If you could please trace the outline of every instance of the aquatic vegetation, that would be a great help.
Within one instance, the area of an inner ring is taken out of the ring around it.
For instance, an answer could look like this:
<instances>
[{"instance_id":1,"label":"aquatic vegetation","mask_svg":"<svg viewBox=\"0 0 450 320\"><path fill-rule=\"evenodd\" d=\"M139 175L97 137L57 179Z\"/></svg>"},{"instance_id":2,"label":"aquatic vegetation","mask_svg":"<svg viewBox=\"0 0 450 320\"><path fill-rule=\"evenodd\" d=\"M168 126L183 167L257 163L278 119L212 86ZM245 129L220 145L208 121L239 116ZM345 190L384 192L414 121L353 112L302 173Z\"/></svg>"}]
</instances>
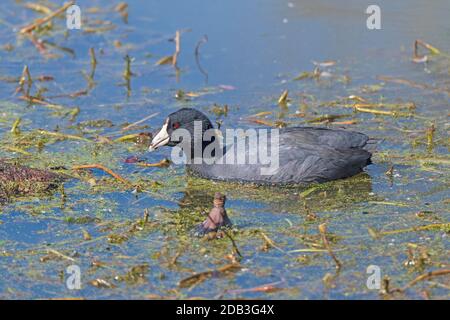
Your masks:
<instances>
[{"instance_id":1,"label":"aquatic vegetation","mask_svg":"<svg viewBox=\"0 0 450 320\"><path fill-rule=\"evenodd\" d=\"M13 163L9 163L0 159L0 202L5 202L11 200L11 198L30 195L37 195L41 193L49 192L53 189L57 188L58 184L61 184L65 177L49 171L29 168Z\"/></svg>"},{"instance_id":2,"label":"aquatic vegetation","mask_svg":"<svg viewBox=\"0 0 450 320\"><path fill-rule=\"evenodd\" d=\"M322 16L313 22L305 10L289 11L289 24L278 25L286 13L278 2L259 4L261 18L255 16L250 29L233 29L249 19L241 13L223 11L224 20L216 16L210 4L204 3L207 14L192 21L196 9L186 5L175 9L163 1L143 3L93 0L83 10L82 30L66 30L63 5L54 1L10 2L0 13L1 63L0 92L0 157L7 163L45 174L22 185L2 178L8 171L0 161L0 198L5 199L0 208L0 298L137 298L160 299L199 298L266 298L293 299L316 298L445 299L449 298L450 172L448 128L450 48L445 38L431 29L423 30L422 40L404 42L408 21L385 41L372 39L370 50L366 42L354 41L359 31L348 21L341 21L317 8ZM146 153L152 137L166 115L182 107L196 107L223 128L262 126L280 127L300 125L345 128L366 133L373 139L374 163L358 176L323 184L277 188L209 181L186 175L183 167L170 163L170 150ZM195 229L206 217L217 191L227 196L226 211L233 224L221 237L195 237ZM315 25L329 20L341 24L349 43L340 43ZM76 264L82 271L82 290L68 290L65 285L66 267ZM367 288L368 266L379 265L383 281L380 289ZM313 30L311 35L299 42L299 30Z\"/></svg>"}]
</instances>

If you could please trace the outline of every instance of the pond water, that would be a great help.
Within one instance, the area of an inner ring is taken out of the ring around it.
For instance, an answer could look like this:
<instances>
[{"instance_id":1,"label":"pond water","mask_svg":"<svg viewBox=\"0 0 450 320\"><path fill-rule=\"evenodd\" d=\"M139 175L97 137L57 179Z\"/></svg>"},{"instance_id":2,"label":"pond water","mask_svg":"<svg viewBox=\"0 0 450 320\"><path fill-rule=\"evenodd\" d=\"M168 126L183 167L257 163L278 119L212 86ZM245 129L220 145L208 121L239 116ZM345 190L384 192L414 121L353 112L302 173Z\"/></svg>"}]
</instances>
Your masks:
<instances>
[{"instance_id":1,"label":"pond water","mask_svg":"<svg viewBox=\"0 0 450 320\"><path fill-rule=\"evenodd\" d=\"M0 216L0 299L41 298L233 298L306 299L449 298L449 274L422 281L397 294L380 295L379 290L367 288L368 265L378 266L382 277L389 277L391 288L403 287L424 272L449 269L449 197L450 36L449 1L376 1L381 9L381 31L366 28L366 1L347 1L345 5L335 1L127 1L128 7L118 1L77 1L82 13L82 30L67 30L64 18L53 18L51 28L39 27L32 36L19 34L22 27L45 15L19 2L9 0L0 3L0 135L0 156L34 167L56 169L73 177L54 193L14 199L2 205ZM158 130L168 114L182 107L196 107L222 128L309 125L362 131L378 141L372 164L356 177L308 188L263 188L205 181L186 176L183 166L142 167L124 160L133 155L153 164L171 156L168 147L148 154L145 145L115 140L125 135ZM210 241L193 237L192 230L210 207L216 190L227 195L226 207L235 226L232 236L242 258L228 237ZM101 170L83 171L69 170L76 165L102 164L133 183L133 187L122 184ZM68 266L77 265L81 272L81 290L67 288ZM322 243L318 225L326 223L331 248L342 266L339 270ZM175 31L180 30L180 51L176 67L157 62L175 52ZM27 83L19 90L19 79L26 64L33 80L28 95L39 99L30 103L26 98ZM35 9L58 10L61 1L34 1ZM200 273L223 268L238 259L241 267L227 272ZM412 62L415 39L422 39L416 62ZM288 90L288 102L279 106L277 101L283 91ZM124 127L148 116L148 120L124 132ZM126 72L126 54L130 57L131 74ZM19 130L11 131L14 122L20 118ZM144 212L148 212L148 223L142 223ZM91 47L97 63L93 70ZM193 282L181 281L193 275Z\"/></svg>"}]
</instances>

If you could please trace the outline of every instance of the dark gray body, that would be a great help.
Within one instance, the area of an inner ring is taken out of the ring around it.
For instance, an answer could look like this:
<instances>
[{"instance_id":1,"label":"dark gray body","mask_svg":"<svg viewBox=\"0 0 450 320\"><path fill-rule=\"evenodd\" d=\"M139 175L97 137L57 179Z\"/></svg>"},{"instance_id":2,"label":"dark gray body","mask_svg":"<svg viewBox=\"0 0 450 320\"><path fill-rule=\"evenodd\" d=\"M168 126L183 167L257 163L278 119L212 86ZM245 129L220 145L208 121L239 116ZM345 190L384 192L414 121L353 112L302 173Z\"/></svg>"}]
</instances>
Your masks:
<instances>
[{"instance_id":1,"label":"dark gray body","mask_svg":"<svg viewBox=\"0 0 450 320\"><path fill-rule=\"evenodd\" d=\"M307 127L293 127L279 130L279 167L269 175L260 174L261 164L188 164L187 168L190 173L208 179L260 184L277 185L308 184L318 182L324 182L349 177L361 172L366 165L370 164L371 153L364 149L369 139L365 134L349 131ZM247 147L246 154L250 153Z\"/></svg>"}]
</instances>

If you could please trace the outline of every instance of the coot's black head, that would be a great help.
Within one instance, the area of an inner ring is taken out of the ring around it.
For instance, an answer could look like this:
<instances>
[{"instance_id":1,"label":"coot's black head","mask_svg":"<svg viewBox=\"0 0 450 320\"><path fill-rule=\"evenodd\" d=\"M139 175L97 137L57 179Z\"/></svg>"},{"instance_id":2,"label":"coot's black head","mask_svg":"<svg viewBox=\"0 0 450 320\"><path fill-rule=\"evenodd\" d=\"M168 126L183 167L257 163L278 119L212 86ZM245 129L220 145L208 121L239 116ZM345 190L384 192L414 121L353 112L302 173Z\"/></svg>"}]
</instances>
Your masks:
<instances>
[{"instance_id":1,"label":"coot's black head","mask_svg":"<svg viewBox=\"0 0 450 320\"><path fill-rule=\"evenodd\" d=\"M172 140L172 135L176 129L184 129L189 131L192 143L196 140L202 140L203 134L206 130L214 128L213 127L209 119L201 112L192 108L182 108L168 116L159 132L153 139L148 150L152 151L160 147L165 145L173 147L182 142L182 138L180 139ZM197 134L199 136L194 136L194 125L201 126L201 135Z\"/></svg>"}]
</instances>

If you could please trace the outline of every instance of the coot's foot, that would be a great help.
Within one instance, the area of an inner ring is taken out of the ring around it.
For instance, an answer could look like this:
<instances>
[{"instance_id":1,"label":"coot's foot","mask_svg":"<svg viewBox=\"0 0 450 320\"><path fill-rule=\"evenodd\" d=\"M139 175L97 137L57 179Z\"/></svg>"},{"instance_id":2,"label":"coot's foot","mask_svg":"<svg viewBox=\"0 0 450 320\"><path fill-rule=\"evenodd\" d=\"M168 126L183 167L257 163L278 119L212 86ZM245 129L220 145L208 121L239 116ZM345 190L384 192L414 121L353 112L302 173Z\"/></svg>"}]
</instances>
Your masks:
<instances>
[{"instance_id":1,"label":"coot's foot","mask_svg":"<svg viewBox=\"0 0 450 320\"><path fill-rule=\"evenodd\" d=\"M197 236L201 236L210 235L214 233L217 234L212 238L218 238L223 236L220 231L221 228L226 227L231 227L232 223L228 217L226 211L224 207L226 197L220 193L216 193L215 195L213 204L214 206L206 218L206 220L196 227L195 234Z\"/></svg>"},{"instance_id":2,"label":"coot's foot","mask_svg":"<svg viewBox=\"0 0 450 320\"><path fill-rule=\"evenodd\" d=\"M213 238L221 238L223 237L223 233L221 230L224 228L228 228L232 227L232 225L231 221L230 221L227 216L227 220L220 224L215 227L211 228L208 222L209 218L208 218L203 222L195 227L194 231L194 235L198 237L202 237L207 236Z\"/></svg>"}]
</instances>

